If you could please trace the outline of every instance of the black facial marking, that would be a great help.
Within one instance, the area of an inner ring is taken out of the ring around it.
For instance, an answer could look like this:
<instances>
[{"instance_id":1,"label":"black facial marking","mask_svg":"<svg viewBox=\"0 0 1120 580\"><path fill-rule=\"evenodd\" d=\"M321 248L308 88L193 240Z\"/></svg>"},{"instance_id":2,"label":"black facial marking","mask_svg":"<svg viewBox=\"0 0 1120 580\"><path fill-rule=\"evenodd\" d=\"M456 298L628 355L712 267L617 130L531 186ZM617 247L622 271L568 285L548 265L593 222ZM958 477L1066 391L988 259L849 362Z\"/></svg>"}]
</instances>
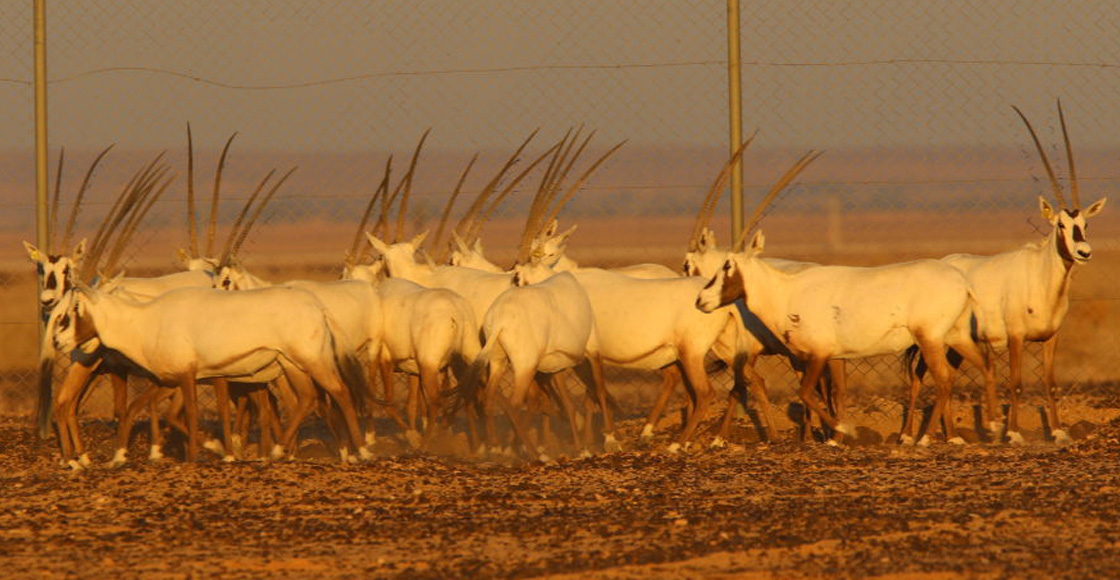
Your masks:
<instances>
[{"instance_id":1,"label":"black facial marking","mask_svg":"<svg viewBox=\"0 0 1120 580\"><path fill-rule=\"evenodd\" d=\"M1086 240L1084 233L1082 228L1078 226L1074 226L1073 237L1075 242L1085 242Z\"/></svg>"},{"instance_id":2,"label":"black facial marking","mask_svg":"<svg viewBox=\"0 0 1120 580\"><path fill-rule=\"evenodd\" d=\"M54 290L57 286L57 278L55 272L51 271L47 276L44 284L44 288L50 290Z\"/></svg>"}]
</instances>

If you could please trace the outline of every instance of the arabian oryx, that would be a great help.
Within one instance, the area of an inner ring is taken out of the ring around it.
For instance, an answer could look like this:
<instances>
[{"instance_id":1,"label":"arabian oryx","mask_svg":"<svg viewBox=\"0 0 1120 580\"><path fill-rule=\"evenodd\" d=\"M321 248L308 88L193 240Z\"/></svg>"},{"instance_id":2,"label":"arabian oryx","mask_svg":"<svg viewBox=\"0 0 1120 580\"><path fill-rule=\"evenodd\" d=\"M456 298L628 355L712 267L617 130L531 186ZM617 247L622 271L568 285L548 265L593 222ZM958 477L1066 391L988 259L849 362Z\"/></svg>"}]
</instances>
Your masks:
<instances>
[{"instance_id":1,"label":"arabian oryx","mask_svg":"<svg viewBox=\"0 0 1120 580\"><path fill-rule=\"evenodd\" d=\"M873 267L819 266L790 275L760 259L765 237L758 231L745 252L729 254L720 270L695 298L696 307L707 312L741 299L791 352L807 364L798 393L807 406L839 434L852 434L853 428L842 421L842 405L835 417L811 393L829 359L848 359L900 352L916 344L929 365L937 385L938 396L930 422L931 429L941 418L946 439L957 444L964 441L956 437L951 412L951 370L945 354L946 336L957 324L967 324L976 307L975 297L961 271L936 260L923 260ZM916 410L913 392L903 432L904 440L912 441ZM960 341L960 354L978 363L983 356L975 343ZM837 399L843 401L843 393L836 393Z\"/></svg>"},{"instance_id":2,"label":"arabian oryx","mask_svg":"<svg viewBox=\"0 0 1120 580\"><path fill-rule=\"evenodd\" d=\"M355 373L350 353L339 352L335 336L339 330L318 299L306 291L293 288L270 288L241 292L230 292L191 288L174 290L142 303L79 285L73 289L54 312L48 328L58 348L69 349L96 336L107 347L120 352L165 384L178 384L183 393L188 425L188 460L198 458L196 381L218 377L253 382L271 381L285 369L295 369L307 374L334 399L346 420L352 446L362 458L372 456L360 439L350 388L359 388L360 373ZM298 409L284 439L291 440L305 410ZM339 367L347 376L344 383ZM343 446L342 457L349 458Z\"/></svg>"},{"instance_id":3,"label":"arabian oryx","mask_svg":"<svg viewBox=\"0 0 1120 580\"><path fill-rule=\"evenodd\" d=\"M495 398L505 410L527 452L532 453L541 451L526 427L522 408L538 373L551 375L584 363L590 366L601 408L605 408L605 393L602 389L602 375L592 309L587 294L570 273L546 274L547 279L531 284L533 266L515 266L513 285L498 296L487 312L482 325L485 344L467 372L459 390L477 415ZM581 446L579 423L574 406L565 387L554 383L548 389L567 414L575 446ZM498 390L498 381L508 365L513 375L513 392L508 401ZM477 385L482 371L488 367L483 396L477 395Z\"/></svg>"},{"instance_id":4,"label":"arabian oryx","mask_svg":"<svg viewBox=\"0 0 1120 580\"><path fill-rule=\"evenodd\" d=\"M1107 198L1101 198L1085 209L1080 208L1079 186L1066 124L1059 100L1058 108L1067 157L1072 205L1067 206L1062 190L1053 168L1031 124L1019 109L1014 109L1026 125L1046 170L1058 207L1054 207L1043 197L1039 197L1040 216L1052 226L1049 233L1041 242L1030 243L1016 250L990 256L955 254L944 257L942 261L962 271L975 291L979 305L980 322L975 329L980 341L993 349L1008 349L1010 402L1006 435L1012 443L1022 443L1018 418L1018 398L1022 383L1022 355L1025 342L1043 342L1043 378L1047 391L1047 406L1049 429L1057 442L1068 442L1069 437L1058 415L1054 362L1058 332L1070 306L1070 288L1075 268L1091 260L1092 248L1087 239L1087 220L1098 214L1105 205ZM1002 427L996 405L994 360L990 349L981 368L984 373L987 403L988 427L998 437ZM971 335L969 327L962 327L954 334L959 341ZM959 351L956 340L948 344Z\"/></svg>"}]
</instances>

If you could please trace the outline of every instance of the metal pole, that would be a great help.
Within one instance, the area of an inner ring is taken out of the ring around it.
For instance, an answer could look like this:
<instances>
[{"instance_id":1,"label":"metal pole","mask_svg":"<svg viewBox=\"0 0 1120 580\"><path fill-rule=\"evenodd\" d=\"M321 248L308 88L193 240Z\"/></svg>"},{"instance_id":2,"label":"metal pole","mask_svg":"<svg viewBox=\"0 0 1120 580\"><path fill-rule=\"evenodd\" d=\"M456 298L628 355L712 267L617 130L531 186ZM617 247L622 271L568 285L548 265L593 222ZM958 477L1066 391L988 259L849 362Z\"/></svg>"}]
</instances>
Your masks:
<instances>
[{"instance_id":1,"label":"metal pole","mask_svg":"<svg viewBox=\"0 0 1120 580\"><path fill-rule=\"evenodd\" d=\"M34 0L34 70L36 198L36 238L38 247L42 251L49 251L48 210L48 157L47 128L46 51L46 0ZM50 404L49 379L40 378L40 385L47 384L47 391L40 390L37 405L37 418L39 438L46 438L49 434L49 422ZM39 324L40 346L45 332L43 324ZM49 364L45 371L41 367L40 372L51 373ZM41 304L38 319L42 320Z\"/></svg>"},{"instance_id":2,"label":"metal pole","mask_svg":"<svg viewBox=\"0 0 1120 580\"><path fill-rule=\"evenodd\" d=\"M741 81L740 52L739 0L727 0L728 91L729 99L730 151L732 155L742 142ZM738 238L744 226L743 195L743 180L742 165L741 160L736 162L732 170L730 179L731 189L730 193L732 218L732 242Z\"/></svg>"}]
</instances>

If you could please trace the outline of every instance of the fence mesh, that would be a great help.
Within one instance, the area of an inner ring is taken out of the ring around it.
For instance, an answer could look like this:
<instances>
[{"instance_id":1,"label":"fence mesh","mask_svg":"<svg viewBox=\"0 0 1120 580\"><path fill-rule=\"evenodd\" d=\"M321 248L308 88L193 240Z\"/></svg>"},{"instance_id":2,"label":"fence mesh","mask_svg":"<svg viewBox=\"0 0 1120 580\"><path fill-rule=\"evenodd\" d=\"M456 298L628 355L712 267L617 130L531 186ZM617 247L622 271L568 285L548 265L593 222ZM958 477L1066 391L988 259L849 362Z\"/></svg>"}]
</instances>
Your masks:
<instances>
[{"instance_id":1,"label":"fence mesh","mask_svg":"<svg viewBox=\"0 0 1120 580\"><path fill-rule=\"evenodd\" d=\"M174 248L185 246L185 124L194 130L198 190L208 192L221 144L235 130L219 222L226 228L258 179L269 169L299 166L241 254L246 264L266 277L334 277L365 201L373 191L389 154L401 169L425 128L433 131L418 170L409 233L431 227L461 169L476 151L483 160L466 189L476 192L505 156L538 127L537 152L573 126L597 131L593 149L628 141L560 217L581 226L569 250L584 265L654 261L678 268L702 194L726 157L726 3L718 1L528 2L489 0L458 4L436 1L349 3L303 1L154 3L134 1L48 4L49 100L52 165L65 145L64 206L99 148L115 143L80 215L79 231L90 234L132 171L164 149L179 177L138 236L126 260L130 274L151 274L175 270ZM761 132L745 163L748 207L804 149L828 152L774 205L764 222L770 255L825 262L870 265L957 252L996 253L1039 239L1050 229L1039 215L1037 197L1048 194L1048 181L1012 105L1031 116L1052 159L1064 160L1054 100L1063 99L1088 203L1108 193L1120 179L1113 172L1120 115L1109 98L1120 90L1120 16L1104 2L1030 2L912 3L800 0L793 2L744 2L741 13L744 124ZM24 413L33 399L35 345L34 278L18 241L33 238L32 3L0 0L0 107L7 113L0 137L0 284L5 297L0 317L7 347L0 354L1 410ZM1118 379L1105 354L1116 350L1120 220L1110 208L1092 222L1093 262L1079 270L1058 356L1058 379L1067 392ZM508 263L527 202L524 195L499 209L483 236L492 257ZM901 394L901 365L893 355L851 364L852 384ZM789 385L794 378L784 362L765 361L762 370L773 385ZM1027 375L1032 390L1039 379L1039 350L1030 348ZM724 198L714 223L726 244L729 219Z\"/></svg>"}]
</instances>

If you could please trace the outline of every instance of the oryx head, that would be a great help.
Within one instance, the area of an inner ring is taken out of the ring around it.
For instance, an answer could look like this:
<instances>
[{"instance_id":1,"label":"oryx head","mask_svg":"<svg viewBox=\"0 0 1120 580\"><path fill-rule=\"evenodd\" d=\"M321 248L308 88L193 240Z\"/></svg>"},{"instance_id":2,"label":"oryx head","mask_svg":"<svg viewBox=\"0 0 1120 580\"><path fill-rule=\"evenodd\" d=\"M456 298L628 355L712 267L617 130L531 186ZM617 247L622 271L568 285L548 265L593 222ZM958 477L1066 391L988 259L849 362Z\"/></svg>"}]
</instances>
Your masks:
<instances>
[{"instance_id":1,"label":"oryx head","mask_svg":"<svg viewBox=\"0 0 1120 580\"><path fill-rule=\"evenodd\" d=\"M551 266L556 264L565 254L568 240L578 226L574 225L563 232L557 234L558 222L553 219L540 233L531 240L529 253L531 261Z\"/></svg>"},{"instance_id":2,"label":"oryx head","mask_svg":"<svg viewBox=\"0 0 1120 580\"><path fill-rule=\"evenodd\" d=\"M691 245L689 250L686 254L682 269L683 276L692 276L711 277L721 267L727 256L727 252L718 250L715 232L704 226L699 235Z\"/></svg>"},{"instance_id":3,"label":"oryx head","mask_svg":"<svg viewBox=\"0 0 1120 580\"><path fill-rule=\"evenodd\" d=\"M380 256L372 262L368 264L356 264L344 266L342 277L343 280L359 280L371 283L376 283L385 278L384 268L385 264L384 260Z\"/></svg>"},{"instance_id":4,"label":"oryx head","mask_svg":"<svg viewBox=\"0 0 1120 580\"><path fill-rule=\"evenodd\" d=\"M553 276L555 272L551 267L540 262L534 261L521 264L516 264L511 271L513 274L512 285L519 287L542 282Z\"/></svg>"},{"instance_id":5,"label":"oryx head","mask_svg":"<svg viewBox=\"0 0 1120 580\"><path fill-rule=\"evenodd\" d=\"M406 242L400 242L388 244L368 232L365 234L373 250L380 255L380 259L384 262L384 274L389 277L409 277L411 272L418 266L417 254L427 234L426 230Z\"/></svg>"},{"instance_id":6,"label":"oryx head","mask_svg":"<svg viewBox=\"0 0 1120 580\"><path fill-rule=\"evenodd\" d=\"M74 282L78 280L86 253L86 239L82 239L69 255L53 255L39 249L26 241L22 242L30 259L36 266L39 292L39 301L44 311L52 309L67 291L74 287Z\"/></svg>"},{"instance_id":7,"label":"oryx head","mask_svg":"<svg viewBox=\"0 0 1120 580\"><path fill-rule=\"evenodd\" d=\"M56 349L62 352L69 352L95 336L95 331L88 315L89 288L80 283L61 295L55 306L50 312L47 320L46 331Z\"/></svg>"},{"instance_id":8,"label":"oryx head","mask_svg":"<svg viewBox=\"0 0 1120 580\"><path fill-rule=\"evenodd\" d=\"M448 260L449 265L471 268L492 272L502 272L502 269L486 259L482 243L480 238L475 238L472 245L464 240L458 233L453 231L452 235L454 248L450 253Z\"/></svg>"},{"instance_id":9,"label":"oryx head","mask_svg":"<svg viewBox=\"0 0 1120 580\"><path fill-rule=\"evenodd\" d=\"M752 239L748 248L743 253L729 253L721 266L698 295L696 302L696 307L705 312L711 312L734 301L747 298L747 274L752 264L756 261L764 246L765 238L761 231L757 231Z\"/></svg>"},{"instance_id":10,"label":"oryx head","mask_svg":"<svg viewBox=\"0 0 1120 580\"><path fill-rule=\"evenodd\" d=\"M1091 258L1092 249L1087 239L1087 219L1094 216L1102 210L1108 198L1103 197L1084 210L1080 208L1079 185L1069 135L1060 100L1057 104L1069 171L1069 180L1072 203L1067 207L1060 183L1040 141L1030 122L1018 107L1012 106L1028 129L1048 175L1053 193L1058 204L1055 209L1043 196L1039 197L1041 216L1052 225L1055 248L1064 261L1070 264L1079 264L1087 262Z\"/></svg>"}]
</instances>

